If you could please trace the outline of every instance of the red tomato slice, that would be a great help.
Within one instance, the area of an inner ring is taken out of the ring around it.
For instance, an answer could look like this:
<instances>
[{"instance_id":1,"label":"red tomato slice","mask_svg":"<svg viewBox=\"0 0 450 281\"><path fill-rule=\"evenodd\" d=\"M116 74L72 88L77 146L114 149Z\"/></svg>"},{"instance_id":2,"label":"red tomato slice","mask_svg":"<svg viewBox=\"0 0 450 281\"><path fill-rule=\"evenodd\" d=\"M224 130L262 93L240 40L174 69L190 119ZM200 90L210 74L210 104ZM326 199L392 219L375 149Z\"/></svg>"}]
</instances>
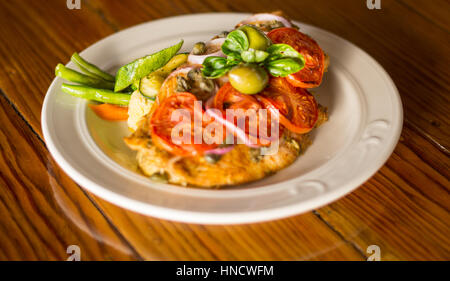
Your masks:
<instances>
[{"instance_id":1,"label":"red tomato slice","mask_svg":"<svg viewBox=\"0 0 450 281\"><path fill-rule=\"evenodd\" d=\"M288 44L304 56L305 60L305 67L301 70L293 74L288 75L286 78L294 87L311 88L319 86L321 83L324 71L324 53L315 40L297 30L298 29L284 27L275 29L269 32L267 36L271 39L273 43L279 43Z\"/></svg>"},{"instance_id":2,"label":"red tomato slice","mask_svg":"<svg viewBox=\"0 0 450 281\"><path fill-rule=\"evenodd\" d=\"M255 96L243 94L238 91L228 82L221 87L214 98L213 107L222 111L223 117L225 120L226 109L231 109L236 110L241 109L245 111L248 110L253 109L258 116L251 121L250 118L246 118L245 122L245 133L247 136L254 144L266 146L266 145L270 145L270 139L274 140L273 139L272 134L263 141L258 134L259 130L259 122L264 123L264 121L260 121L260 116L257 110L263 109L262 105L258 101ZM265 119L267 126L267 131L270 132L271 124L270 111ZM278 138L281 134L281 127L278 133ZM237 128L238 125L235 119L235 125ZM257 132L256 135L250 133L252 132Z\"/></svg>"},{"instance_id":3,"label":"red tomato slice","mask_svg":"<svg viewBox=\"0 0 450 281\"><path fill-rule=\"evenodd\" d=\"M222 110L220 111L225 111L225 109L231 108L236 109L240 108L244 109L248 109L252 108L256 110L261 108L261 106L258 102L253 96L249 95L243 94L236 90L229 82L228 82L222 86L217 93L214 99L213 107Z\"/></svg>"},{"instance_id":4,"label":"red tomato slice","mask_svg":"<svg viewBox=\"0 0 450 281\"><path fill-rule=\"evenodd\" d=\"M216 148L217 144L205 144L202 137L202 144L194 144L194 114L199 114L198 118L202 118L197 120L202 120L202 130L206 125L203 118L204 110L194 110L194 104L197 99L193 94L185 92L180 92L165 98L152 115L150 122L151 133L153 142L162 149L179 156L190 156L201 155L205 151ZM190 143L185 143L177 144L172 141L172 131L182 120L171 121L172 115L176 109L182 109L189 114L191 123L185 124L190 127L189 135L186 137L190 139Z\"/></svg>"},{"instance_id":5,"label":"red tomato slice","mask_svg":"<svg viewBox=\"0 0 450 281\"><path fill-rule=\"evenodd\" d=\"M279 119L281 124L289 130L293 132L301 134L309 132L314 126L318 118L318 105L313 96L305 89L294 87L284 79L280 77L273 77L270 81L268 87L261 93L255 96L264 106L264 107L271 110L278 109L280 113Z\"/></svg>"}]
</instances>

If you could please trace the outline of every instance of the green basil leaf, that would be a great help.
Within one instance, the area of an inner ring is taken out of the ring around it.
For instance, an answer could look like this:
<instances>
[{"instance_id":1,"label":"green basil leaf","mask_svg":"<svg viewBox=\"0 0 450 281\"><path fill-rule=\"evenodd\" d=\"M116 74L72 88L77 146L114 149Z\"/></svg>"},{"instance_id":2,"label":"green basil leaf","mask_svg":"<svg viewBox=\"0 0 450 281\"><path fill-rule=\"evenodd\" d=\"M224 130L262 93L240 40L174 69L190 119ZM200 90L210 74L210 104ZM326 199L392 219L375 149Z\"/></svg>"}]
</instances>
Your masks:
<instances>
[{"instance_id":1,"label":"green basil leaf","mask_svg":"<svg viewBox=\"0 0 450 281\"><path fill-rule=\"evenodd\" d=\"M269 53L261 50L255 50L255 62L259 63L264 61L265 60L266 60L269 55Z\"/></svg>"},{"instance_id":2,"label":"green basil leaf","mask_svg":"<svg viewBox=\"0 0 450 281\"><path fill-rule=\"evenodd\" d=\"M241 52L241 56L243 61L246 62L251 63L256 61L255 51L252 49L249 50Z\"/></svg>"},{"instance_id":3,"label":"green basil leaf","mask_svg":"<svg viewBox=\"0 0 450 281\"><path fill-rule=\"evenodd\" d=\"M227 62L227 67L232 67L238 65L240 63L241 63L242 60L230 59L228 57Z\"/></svg>"},{"instance_id":4,"label":"green basil leaf","mask_svg":"<svg viewBox=\"0 0 450 281\"><path fill-rule=\"evenodd\" d=\"M237 52L229 52L227 55L226 53L228 61L242 61L241 53Z\"/></svg>"},{"instance_id":5,"label":"green basil leaf","mask_svg":"<svg viewBox=\"0 0 450 281\"><path fill-rule=\"evenodd\" d=\"M303 69L304 65L304 61L298 58L280 58L282 59L272 60L266 61L265 66L272 76L279 77L284 77L290 74L295 73Z\"/></svg>"},{"instance_id":6,"label":"green basil leaf","mask_svg":"<svg viewBox=\"0 0 450 281\"><path fill-rule=\"evenodd\" d=\"M290 58L297 58L303 61L304 63L304 59L303 55L298 52L292 47L290 45L284 44L273 44L266 50L269 54L269 60L276 60L289 57Z\"/></svg>"},{"instance_id":7,"label":"green basil leaf","mask_svg":"<svg viewBox=\"0 0 450 281\"><path fill-rule=\"evenodd\" d=\"M214 75L218 75L217 71L225 68L227 64L227 59L222 57L213 56L209 56L211 57L208 57L204 60L203 65L202 72L205 77L211 77Z\"/></svg>"},{"instance_id":8,"label":"green basil leaf","mask_svg":"<svg viewBox=\"0 0 450 281\"><path fill-rule=\"evenodd\" d=\"M258 63L262 62L270 55L266 52L261 50L257 50L250 48L250 49L241 53L241 57L244 62L253 63L255 62Z\"/></svg>"},{"instance_id":9,"label":"green basil leaf","mask_svg":"<svg viewBox=\"0 0 450 281\"><path fill-rule=\"evenodd\" d=\"M215 69L219 69L225 67L227 64L227 59L223 57L213 56L211 56L204 59L203 65L209 66Z\"/></svg>"},{"instance_id":10,"label":"green basil leaf","mask_svg":"<svg viewBox=\"0 0 450 281\"><path fill-rule=\"evenodd\" d=\"M208 78L217 78L223 76L227 72L235 65L239 63L238 61L231 61L226 58L214 56L210 56L212 57L208 57L204 60L203 65L202 71L203 75L204 76Z\"/></svg>"},{"instance_id":11,"label":"green basil leaf","mask_svg":"<svg viewBox=\"0 0 450 281\"><path fill-rule=\"evenodd\" d=\"M231 70L231 65L229 68L227 65L227 67L220 69L216 69L209 74L210 75L205 77L213 79L218 78L224 75L230 70Z\"/></svg>"},{"instance_id":12,"label":"green basil leaf","mask_svg":"<svg viewBox=\"0 0 450 281\"><path fill-rule=\"evenodd\" d=\"M244 51L248 50L249 46L249 41L247 36L245 32L241 30L234 30L228 34L225 41L222 46L222 52L228 56L232 55L232 56L236 57L236 54L240 54L243 50Z\"/></svg>"}]
</instances>

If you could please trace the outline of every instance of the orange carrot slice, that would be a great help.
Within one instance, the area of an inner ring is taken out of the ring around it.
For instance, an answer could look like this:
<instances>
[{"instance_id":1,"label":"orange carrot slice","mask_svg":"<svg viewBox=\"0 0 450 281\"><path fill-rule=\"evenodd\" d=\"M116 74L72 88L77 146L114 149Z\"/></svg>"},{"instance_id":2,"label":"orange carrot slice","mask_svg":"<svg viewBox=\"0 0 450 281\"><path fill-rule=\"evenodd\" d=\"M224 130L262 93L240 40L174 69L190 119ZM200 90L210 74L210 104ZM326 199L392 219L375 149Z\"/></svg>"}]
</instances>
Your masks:
<instances>
[{"instance_id":1,"label":"orange carrot slice","mask_svg":"<svg viewBox=\"0 0 450 281\"><path fill-rule=\"evenodd\" d=\"M93 104L89 104L89 106L96 114L96 115L105 120L110 121L126 121L128 118L128 107L121 106L110 104L108 104L104 103L106 104L101 104L97 105Z\"/></svg>"}]
</instances>

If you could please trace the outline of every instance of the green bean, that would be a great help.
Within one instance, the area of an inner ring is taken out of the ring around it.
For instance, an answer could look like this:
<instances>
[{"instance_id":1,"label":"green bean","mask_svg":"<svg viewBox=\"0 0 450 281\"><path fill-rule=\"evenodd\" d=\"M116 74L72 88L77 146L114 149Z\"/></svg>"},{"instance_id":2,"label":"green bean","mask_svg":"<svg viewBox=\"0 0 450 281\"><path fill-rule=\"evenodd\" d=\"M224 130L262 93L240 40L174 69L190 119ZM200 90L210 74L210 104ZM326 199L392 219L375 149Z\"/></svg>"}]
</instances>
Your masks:
<instances>
[{"instance_id":1,"label":"green bean","mask_svg":"<svg viewBox=\"0 0 450 281\"><path fill-rule=\"evenodd\" d=\"M131 93L117 93L110 90L93 88L81 85L74 85L63 83L61 88L63 92L70 94L76 97L99 102L120 105L128 105L130 99Z\"/></svg>"},{"instance_id":2,"label":"green bean","mask_svg":"<svg viewBox=\"0 0 450 281\"><path fill-rule=\"evenodd\" d=\"M78 67L82 73L88 76L98 79L105 80L106 82L106 80L99 76L95 74L90 72L80 64L76 61L72 60L72 62L74 62Z\"/></svg>"},{"instance_id":3,"label":"green bean","mask_svg":"<svg viewBox=\"0 0 450 281\"><path fill-rule=\"evenodd\" d=\"M71 82L77 83L97 88L110 89L114 89L114 82L106 81L102 79L95 78L88 76L66 67L62 64L58 64L55 70L55 75L60 77Z\"/></svg>"},{"instance_id":4,"label":"green bean","mask_svg":"<svg viewBox=\"0 0 450 281\"><path fill-rule=\"evenodd\" d=\"M86 70L90 73L95 75L96 76L108 81L115 82L115 77L105 72L93 64L83 59L79 54L75 52L71 57L71 61L72 61L77 64L80 68L82 68Z\"/></svg>"}]
</instances>

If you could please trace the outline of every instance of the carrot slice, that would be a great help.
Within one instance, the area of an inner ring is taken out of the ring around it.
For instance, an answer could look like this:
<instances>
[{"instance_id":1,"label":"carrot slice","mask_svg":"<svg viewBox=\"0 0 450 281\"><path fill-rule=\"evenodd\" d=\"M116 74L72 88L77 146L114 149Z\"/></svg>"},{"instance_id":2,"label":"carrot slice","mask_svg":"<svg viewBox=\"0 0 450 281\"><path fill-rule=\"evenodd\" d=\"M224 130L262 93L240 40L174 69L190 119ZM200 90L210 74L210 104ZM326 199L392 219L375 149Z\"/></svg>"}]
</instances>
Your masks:
<instances>
[{"instance_id":1,"label":"carrot slice","mask_svg":"<svg viewBox=\"0 0 450 281\"><path fill-rule=\"evenodd\" d=\"M89 104L89 106L96 114L96 115L105 120L110 121L126 121L128 118L128 107L121 106L110 104L108 104L104 103L106 104L101 104L97 105L93 104Z\"/></svg>"}]
</instances>

